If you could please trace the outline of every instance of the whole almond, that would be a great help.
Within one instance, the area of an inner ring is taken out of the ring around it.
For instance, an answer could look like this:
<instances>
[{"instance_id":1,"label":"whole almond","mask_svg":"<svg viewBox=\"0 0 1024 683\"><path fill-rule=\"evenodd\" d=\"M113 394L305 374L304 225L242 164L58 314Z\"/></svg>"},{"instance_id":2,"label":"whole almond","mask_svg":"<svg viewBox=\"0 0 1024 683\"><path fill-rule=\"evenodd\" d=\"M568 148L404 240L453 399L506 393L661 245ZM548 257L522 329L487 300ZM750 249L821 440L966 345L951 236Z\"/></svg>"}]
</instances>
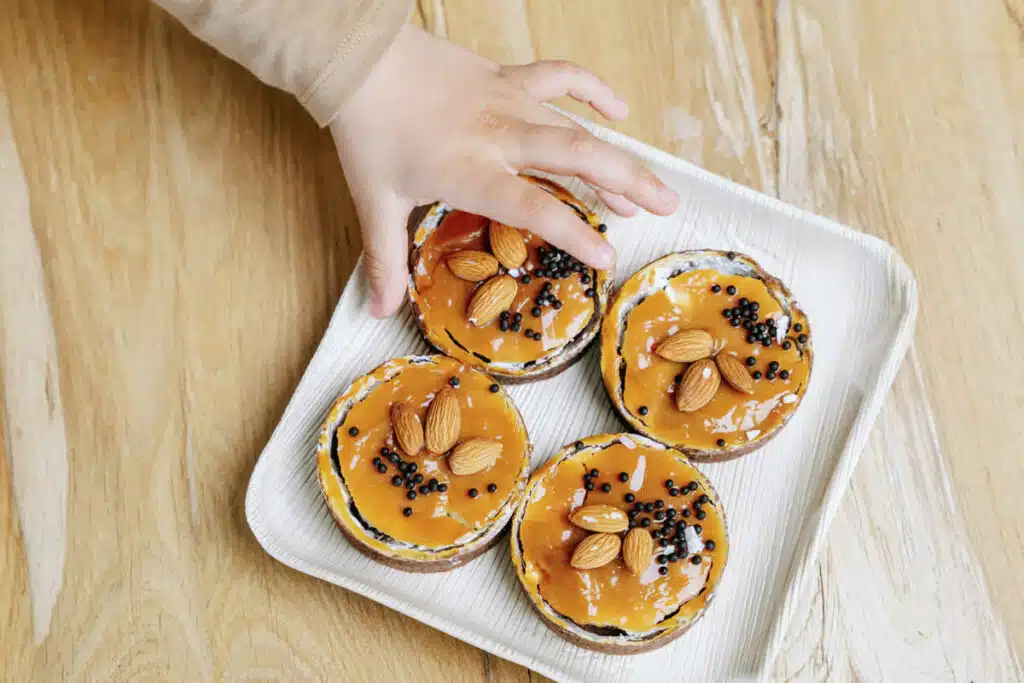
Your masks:
<instances>
[{"instance_id":1,"label":"whole almond","mask_svg":"<svg viewBox=\"0 0 1024 683\"><path fill-rule=\"evenodd\" d=\"M527 251L524 239L519 231L515 228L492 220L489 229L489 239L492 252L504 268L513 269L518 268L523 265L527 257Z\"/></svg>"},{"instance_id":2,"label":"whole almond","mask_svg":"<svg viewBox=\"0 0 1024 683\"><path fill-rule=\"evenodd\" d=\"M624 511L614 506L601 504L594 504L581 507L571 513L569 519L577 527L590 531L606 533L618 533L624 531L628 528L628 517Z\"/></svg>"},{"instance_id":3,"label":"whole almond","mask_svg":"<svg viewBox=\"0 0 1024 683\"><path fill-rule=\"evenodd\" d=\"M410 405L403 403L399 403L392 406L391 413L391 420L396 440L400 448L407 456L415 456L422 450L424 442L423 429L419 418Z\"/></svg>"},{"instance_id":4,"label":"whole almond","mask_svg":"<svg viewBox=\"0 0 1024 683\"><path fill-rule=\"evenodd\" d=\"M461 410L456 391L446 387L439 392L431 402L426 415L425 432L425 444L427 449L434 453L445 453L454 446L458 439L461 428Z\"/></svg>"},{"instance_id":5,"label":"whole almond","mask_svg":"<svg viewBox=\"0 0 1024 683\"><path fill-rule=\"evenodd\" d=\"M622 545L622 557L627 568L632 574L637 575L643 573L650 565L654 549L654 540L646 528L635 527L626 535Z\"/></svg>"},{"instance_id":6,"label":"whole almond","mask_svg":"<svg viewBox=\"0 0 1024 683\"><path fill-rule=\"evenodd\" d=\"M609 563L617 557L622 543L618 535L606 533L595 533L584 538L575 548L570 560L571 566L578 569L594 569Z\"/></svg>"},{"instance_id":7,"label":"whole almond","mask_svg":"<svg viewBox=\"0 0 1024 683\"><path fill-rule=\"evenodd\" d=\"M500 454L502 450L502 444L495 440L480 438L473 438L459 444L453 449L448 458L448 466L455 475L462 476L474 474L491 466Z\"/></svg>"},{"instance_id":8,"label":"whole almond","mask_svg":"<svg viewBox=\"0 0 1024 683\"><path fill-rule=\"evenodd\" d=\"M754 391L754 385L752 377L743 363L735 356L725 353L720 353L716 358L716 363L722 377L731 387L740 392L751 395Z\"/></svg>"},{"instance_id":9,"label":"whole almond","mask_svg":"<svg viewBox=\"0 0 1024 683\"><path fill-rule=\"evenodd\" d=\"M657 355L667 360L675 362L691 362L710 357L714 347L714 340L708 332L701 330L685 330L669 337L658 345L654 351Z\"/></svg>"},{"instance_id":10,"label":"whole almond","mask_svg":"<svg viewBox=\"0 0 1024 683\"><path fill-rule=\"evenodd\" d=\"M474 282L482 281L496 274L499 268L498 260L488 252L472 250L463 250L448 255L445 262L452 273L461 279Z\"/></svg>"},{"instance_id":11,"label":"whole almond","mask_svg":"<svg viewBox=\"0 0 1024 683\"><path fill-rule=\"evenodd\" d=\"M721 384L721 377L714 361L707 359L702 359L692 363L685 372L676 393L677 408L683 412L694 412L706 405L714 396Z\"/></svg>"},{"instance_id":12,"label":"whole almond","mask_svg":"<svg viewBox=\"0 0 1024 683\"><path fill-rule=\"evenodd\" d=\"M501 312L508 309L515 297L517 290L516 280L507 275L499 275L491 278L481 285L474 294L469 304L467 313L469 322L478 328L489 324L498 317Z\"/></svg>"}]
</instances>

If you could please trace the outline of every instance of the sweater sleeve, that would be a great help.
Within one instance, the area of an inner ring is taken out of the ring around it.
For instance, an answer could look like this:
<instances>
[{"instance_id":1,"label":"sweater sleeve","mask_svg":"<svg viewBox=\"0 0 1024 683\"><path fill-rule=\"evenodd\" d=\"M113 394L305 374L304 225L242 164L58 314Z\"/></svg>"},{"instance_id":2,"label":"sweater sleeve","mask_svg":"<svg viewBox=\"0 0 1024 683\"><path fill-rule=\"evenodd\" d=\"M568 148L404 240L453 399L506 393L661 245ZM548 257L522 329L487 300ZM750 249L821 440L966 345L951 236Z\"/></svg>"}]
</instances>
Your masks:
<instances>
[{"instance_id":1,"label":"sweater sleeve","mask_svg":"<svg viewBox=\"0 0 1024 683\"><path fill-rule=\"evenodd\" d=\"M413 0L154 0L157 4L179 20L195 35L228 57L244 66L263 82L292 93L322 127L330 123L347 96L356 90L391 43L410 15Z\"/></svg>"}]
</instances>

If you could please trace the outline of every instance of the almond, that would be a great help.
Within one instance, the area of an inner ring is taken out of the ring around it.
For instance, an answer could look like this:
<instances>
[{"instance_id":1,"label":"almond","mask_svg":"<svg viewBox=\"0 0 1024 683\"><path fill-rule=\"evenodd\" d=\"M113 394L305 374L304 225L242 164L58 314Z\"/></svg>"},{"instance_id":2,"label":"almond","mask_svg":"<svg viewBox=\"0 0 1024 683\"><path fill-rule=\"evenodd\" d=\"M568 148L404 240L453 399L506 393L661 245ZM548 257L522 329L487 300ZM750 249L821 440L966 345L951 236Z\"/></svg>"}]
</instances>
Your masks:
<instances>
[{"instance_id":1,"label":"almond","mask_svg":"<svg viewBox=\"0 0 1024 683\"><path fill-rule=\"evenodd\" d=\"M498 222L492 221L489 228L489 239L492 253L503 266L508 269L513 269L521 267L527 258L527 251L524 239L518 229Z\"/></svg>"},{"instance_id":2,"label":"almond","mask_svg":"<svg viewBox=\"0 0 1024 683\"><path fill-rule=\"evenodd\" d=\"M425 430L425 444L428 450L434 453L445 453L454 446L458 439L461 427L461 410L457 395L454 389L445 387L432 400L426 415Z\"/></svg>"},{"instance_id":3,"label":"almond","mask_svg":"<svg viewBox=\"0 0 1024 683\"><path fill-rule=\"evenodd\" d=\"M625 512L615 506L600 504L582 506L570 514L569 519L577 527L590 531L606 533L618 533L624 531L628 528L628 518Z\"/></svg>"},{"instance_id":4,"label":"almond","mask_svg":"<svg viewBox=\"0 0 1024 683\"><path fill-rule=\"evenodd\" d=\"M499 441L481 438L473 438L458 444L452 451L448 458L448 466L455 475L462 476L474 474L491 466L500 454L502 450L502 445Z\"/></svg>"},{"instance_id":5,"label":"almond","mask_svg":"<svg viewBox=\"0 0 1024 683\"><path fill-rule=\"evenodd\" d=\"M391 419L396 441L403 452L409 456L415 456L422 450L424 442L423 429L419 417L410 405L405 403L399 403L392 406L391 413Z\"/></svg>"},{"instance_id":6,"label":"almond","mask_svg":"<svg viewBox=\"0 0 1024 683\"><path fill-rule=\"evenodd\" d=\"M654 549L653 539L647 529L635 526L625 537L622 544L622 556L627 569L634 575L642 574L650 565Z\"/></svg>"},{"instance_id":7,"label":"almond","mask_svg":"<svg viewBox=\"0 0 1024 683\"><path fill-rule=\"evenodd\" d=\"M683 412L694 412L706 405L714 396L721 384L721 378L714 361L707 359L701 359L691 364L684 374L676 393L677 408Z\"/></svg>"},{"instance_id":8,"label":"almond","mask_svg":"<svg viewBox=\"0 0 1024 683\"><path fill-rule=\"evenodd\" d=\"M508 309L515 297L517 290L516 280L507 275L499 275L489 279L476 290L469 304L467 314L470 323L477 327L482 327L489 324L498 317L501 312Z\"/></svg>"},{"instance_id":9,"label":"almond","mask_svg":"<svg viewBox=\"0 0 1024 683\"><path fill-rule=\"evenodd\" d=\"M686 330L676 334L661 342L654 351L657 355L667 360L675 362L692 362L709 357L713 351L714 341L712 337L708 332L701 330Z\"/></svg>"},{"instance_id":10,"label":"almond","mask_svg":"<svg viewBox=\"0 0 1024 683\"><path fill-rule=\"evenodd\" d=\"M595 533L584 538L576 547L571 557L570 563L572 567L579 569L593 569L603 566L616 558L621 546L621 540L618 535L606 533Z\"/></svg>"},{"instance_id":11,"label":"almond","mask_svg":"<svg viewBox=\"0 0 1024 683\"><path fill-rule=\"evenodd\" d=\"M498 260L488 252L472 250L465 250L451 253L446 259L446 264L453 274L461 279L474 282L485 280L498 272L499 266Z\"/></svg>"},{"instance_id":12,"label":"almond","mask_svg":"<svg viewBox=\"0 0 1024 683\"><path fill-rule=\"evenodd\" d=\"M722 377L731 387L740 392L751 395L754 391L753 379L745 366L737 357L730 354L720 353L716 358L716 363Z\"/></svg>"}]
</instances>

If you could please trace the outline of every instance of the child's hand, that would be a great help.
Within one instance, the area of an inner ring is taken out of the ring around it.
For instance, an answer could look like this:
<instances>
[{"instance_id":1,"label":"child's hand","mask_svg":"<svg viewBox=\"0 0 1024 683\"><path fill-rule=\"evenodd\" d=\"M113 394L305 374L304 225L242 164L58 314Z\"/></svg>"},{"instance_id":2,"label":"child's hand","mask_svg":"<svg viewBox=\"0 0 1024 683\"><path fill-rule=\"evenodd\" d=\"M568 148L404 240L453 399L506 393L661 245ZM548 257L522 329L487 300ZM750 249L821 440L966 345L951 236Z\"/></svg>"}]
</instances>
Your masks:
<instances>
[{"instance_id":1,"label":"child's hand","mask_svg":"<svg viewBox=\"0 0 1024 683\"><path fill-rule=\"evenodd\" d=\"M516 174L527 168L578 177L594 186L608 207L624 217L635 214L638 206L663 216L674 211L679 198L640 162L595 137L540 103L566 95L587 103L607 118L618 119L627 115L627 107L603 81L577 66L561 62L538 62L523 66L501 67L473 53L407 26L361 87L345 105L331 127L362 227L366 266L372 290L371 310L375 316L391 315L403 301L407 278L407 220L412 207L442 200L456 207L531 231L594 267L607 268L614 264L613 248L559 201Z\"/></svg>"}]
</instances>

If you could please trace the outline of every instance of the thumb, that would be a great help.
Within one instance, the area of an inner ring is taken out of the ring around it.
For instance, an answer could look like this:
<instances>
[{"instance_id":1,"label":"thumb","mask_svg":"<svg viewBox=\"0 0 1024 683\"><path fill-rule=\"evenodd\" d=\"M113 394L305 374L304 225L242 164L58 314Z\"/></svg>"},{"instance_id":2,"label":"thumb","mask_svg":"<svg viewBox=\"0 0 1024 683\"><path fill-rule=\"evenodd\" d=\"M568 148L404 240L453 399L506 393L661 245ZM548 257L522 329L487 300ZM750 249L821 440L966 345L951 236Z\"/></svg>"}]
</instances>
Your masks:
<instances>
[{"instance_id":1,"label":"thumb","mask_svg":"<svg viewBox=\"0 0 1024 683\"><path fill-rule=\"evenodd\" d=\"M408 237L407 222L412 207L406 202L392 195L382 197L369 197L367 202L357 204L357 212L359 216L364 249L364 265L371 291L370 311L376 318L383 318L394 314L403 302L407 284Z\"/></svg>"}]
</instances>

